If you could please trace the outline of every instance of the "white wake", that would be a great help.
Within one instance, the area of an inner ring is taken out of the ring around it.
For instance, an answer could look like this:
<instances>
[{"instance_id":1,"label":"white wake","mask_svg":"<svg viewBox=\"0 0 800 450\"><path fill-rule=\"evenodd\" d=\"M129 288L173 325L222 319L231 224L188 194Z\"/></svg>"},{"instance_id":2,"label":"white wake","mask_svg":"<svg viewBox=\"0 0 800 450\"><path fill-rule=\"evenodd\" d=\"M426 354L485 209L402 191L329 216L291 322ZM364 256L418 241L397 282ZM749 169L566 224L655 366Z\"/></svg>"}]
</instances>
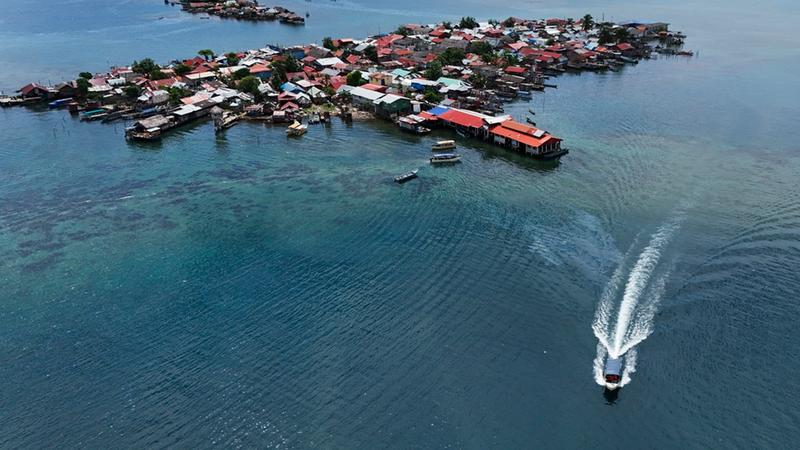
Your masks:
<instances>
[{"instance_id":1,"label":"white wake","mask_svg":"<svg viewBox=\"0 0 800 450\"><path fill-rule=\"evenodd\" d=\"M678 221L664 225L652 235L650 241L631 268L625 283L621 301L617 305L615 301L623 284L629 252L614 272L602 295L596 311L592 327L598 341L596 358L593 363L594 379L599 384L604 386L603 373L603 366L607 355L614 358L625 356L622 377L620 385L623 386L630 382L631 376L636 370L637 351L635 347L652 333L654 326L654 317L666 283L669 271L653 280L653 276L665 247L678 227Z\"/></svg>"}]
</instances>

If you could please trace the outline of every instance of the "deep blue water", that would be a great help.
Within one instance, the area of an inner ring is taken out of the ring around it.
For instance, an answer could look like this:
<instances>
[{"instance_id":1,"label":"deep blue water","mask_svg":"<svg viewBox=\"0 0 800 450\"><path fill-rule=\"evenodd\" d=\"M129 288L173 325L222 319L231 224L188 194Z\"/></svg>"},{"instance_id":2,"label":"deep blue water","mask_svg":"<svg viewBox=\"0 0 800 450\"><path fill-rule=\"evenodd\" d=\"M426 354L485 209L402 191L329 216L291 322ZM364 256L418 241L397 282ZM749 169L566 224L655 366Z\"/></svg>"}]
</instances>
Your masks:
<instances>
[{"instance_id":1,"label":"deep blue water","mask_svg":"<svg viewBox=\"0 0 800 450\"><path fill-rule=\"evenodd\" d=\"M312 15L306 28L197 19L157 1L127 2L67 1L18 3L3 0L0 22L0 86L12 90L34 75L45 80L151 55L160 61L193 54L198 48L239 49L270 42L303 43L328 35L360 36L396 25L471 14L477 17L583 15L667 20L690 36L686 46L700 51L699 57L650 60L618 73L570 75L554 79L559 88L508 108L520 121L533 106L538 124L565 139L572 152L558 165L542 165L475 142L459 141L463 164L443 169L426 165L430 142L447 134L416 139L378 121L314 128L300 140L288 140L281 129L243 123L216 137L209 122L185 128L150 146L125 143L121 124L80 123L60 110L0 109L0 448L81 447L478 448L793 448L800 439L799 352L800 233L798 48L788 30L800 19L794 3L684 2L680 5L512 2L501 7L473 2L283 2ZM658 258L653 279L664 280L651 335L638 345L638 370L611 406L591 376L597 341L591 327L599 299L620 264L624 281L653 234L667 223L679 224ZM400 187L390 181L393 175L420 166L420 178Z\"/></svg>"}]
</instances>

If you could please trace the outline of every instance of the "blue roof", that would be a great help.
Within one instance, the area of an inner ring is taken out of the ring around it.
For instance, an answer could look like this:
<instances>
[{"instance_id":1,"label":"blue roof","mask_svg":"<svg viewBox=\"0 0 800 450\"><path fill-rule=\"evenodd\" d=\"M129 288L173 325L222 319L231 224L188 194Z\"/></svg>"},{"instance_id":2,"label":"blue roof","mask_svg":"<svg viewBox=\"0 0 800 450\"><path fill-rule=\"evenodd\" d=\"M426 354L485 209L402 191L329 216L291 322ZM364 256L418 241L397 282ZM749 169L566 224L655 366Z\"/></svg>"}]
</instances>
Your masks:
<instances>
[{"instance_id":1,"label":"blue roof","mask_svg":"<svg viewBox=\"0 0 800 450\"><path fill-rule=\"evenodd\" d=\"M280 86L281 90L285 92L305 92L304 89L303 89L295 84L290 82L286 82Z\"/></svg>"},{"instance_id":2,"label":"blue roof","mask_svg":"<svg viewBox=\"0 0 800 450\"><path fill-rule=\"evenodd\" d=\"M449 111L449 108L442 106L437 106L426 112L434 115L439 116L445 113L445 112Z\"/></svg>"}]
</instances>

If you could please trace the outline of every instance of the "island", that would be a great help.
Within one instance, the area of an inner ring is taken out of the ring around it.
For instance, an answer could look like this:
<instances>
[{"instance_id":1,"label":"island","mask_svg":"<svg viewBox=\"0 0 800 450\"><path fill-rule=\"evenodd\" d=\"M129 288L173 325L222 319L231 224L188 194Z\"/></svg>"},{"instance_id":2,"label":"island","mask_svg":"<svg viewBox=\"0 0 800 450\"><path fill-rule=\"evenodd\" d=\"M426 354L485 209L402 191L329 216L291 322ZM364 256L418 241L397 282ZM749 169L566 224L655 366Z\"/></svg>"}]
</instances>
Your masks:
<instances>
[{"instance_id":1,"label":"island","mask_svg":"<svg viewBox=\"0 0 800 450\"><path fill-rule=\"evenodd\" d=\"M300 137L305 130L300 123L329 122L334 115L348 121L362 117L389 120L405 131L421 134L442 127L466 138L480 139L536 159L555 160L568 153L560 138L539 127L530 115L522 124L504 113L504 103L532 98L534 92L556 87L551 79L567 71L616 71L659 55L693 55L683 48L684 34L670 31L668 23L596 22L590 14L578 19L531 19L511 18L481 22L467 16L457 23L405 24L391 33L364 38L324 38L320 45L262 48L218 54L210 49L200 50L196 56L161 65L148 58L101 73L80 73L78 78L49 87L31 83L21 88L17 96L0 99L0 105L8 106L47 102L50 108L65 108L86 121L127 121L126 138L136 141L158 140L174 128L211 116L219 133L243 120L291 124L286 134Z\"/></svg>"}]
</instances>

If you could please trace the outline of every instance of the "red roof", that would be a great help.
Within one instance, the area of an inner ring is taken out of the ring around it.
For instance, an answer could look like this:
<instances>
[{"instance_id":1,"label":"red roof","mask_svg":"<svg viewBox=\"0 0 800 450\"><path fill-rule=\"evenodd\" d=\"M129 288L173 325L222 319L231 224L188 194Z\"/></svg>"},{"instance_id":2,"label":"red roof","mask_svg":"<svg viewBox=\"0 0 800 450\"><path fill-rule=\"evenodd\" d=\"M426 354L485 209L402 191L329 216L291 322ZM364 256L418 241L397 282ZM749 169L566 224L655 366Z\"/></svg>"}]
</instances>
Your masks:
<instances>
[{"instance_id":1,"label":"red roof","mask_svg":"<svg viewBox=\"0 0 800 450\"><path fill-rule=\"evenodd\" d=\"M280 107L280 110L286 111L287 110L299 110L300 108L298 105L292 102L287 102L287 103Z\"/></svg>"},{"instance_id":2,"label":"red roof","mask_svg":"<svg viewBox=\"0 0 800 450\"><path fill-rule=\"evenodd\" d=\"M509 66L504 69L505 73L513 74L524 74L526 71L526 69L522 67L514 66Z\"/></svg>"},{"instance_id":3,"label":"red roof","mask_svg":"<svg viewBox=\"0 0 800 450\"><path fill-rule=\"evenodd\" d=\"M182 61L184 62L182 63L192 68L197 66L206 62L207 61L203 58L198 56L193 58Z\"/></svg>"},{"instance_id":4,"label":"red roof","mask_svg":"<svg viewBox=\"0 0 800 450\"><path fill-rule=\"evenodd\" d=\"M444 120L459 125L472 128L478 128L482 127L484 123L482 118L455 109L451 109L438 116Z\"/></svg>"},{"instance_id":5,"label":"red roof","mask_svg":"<svg viewBox=\"0 0 800 450\"><path fill-rule=\"evenodd\" d=\"M31 83L21 88L19 91L22 95L27 95L34 91L35 90L40 89L44 89L44 88L36 83Z\"/></svg>"},{"instance_id":6,"label":"red roof","mask_svg":"<svg viewBox=\"0 0 800 450\"><path fill-rule=\"evenodd\" d=\"M330 82L331 86L334 90L338 90L338 88L347 83L346 77L342 76L335 76L330 79Z\"/></svg>"},{"instance_id":7,"label":"red roof","mask_svg":"<svg viewBox=\"0 0 800 450\"><path fill-rule=\"evenodd\" d=\"M423 111L418 114L417 115L429 121L437 121L438 117L426 111Z\"/></svg>"},{"instance_id":8,"label":"red roof","mask_svg":"<svg viewBox=\"0 0 800 450\"><path fill-rule=\"evenodd\" d=\"M560 141L560 139L548 134L545 134L538 138L534 136L538 129L533 127L516 122L512 120L507 120L491 128L489 133L511 139L525 145L537 148L553 140Z\"/></svg>"},{"instance_id":9,"label":"red roof","mask_svg":"<svg viewBox=\"0 0 800 450\"><path fill-rule=\"evenodd\" d=\"M367 84L362 85L359 87L366 89L378 92L384 92L387 90L387 86L383 86L371 83L367 83Z\"/></svg>"},{"instance_id":10,"label":"red roof","mask_svg":"<svg viewBox=\"0 0 800 450\"><path fill-rule=\"evenodd\" d=\"M360 59L360 57L358 55L352 54L348 56L347 55L346 61L351 64L356 64Z\"/></svg>"},{"instance_id":11,"label":"red roof","mask_svg":"<svg viewBox=\"0 0 800 450\"><path fill-rule=\"evenodd\" d=\"M622 42L616 45L617 49L621 51L624 51L632 49L633 47L631 44Z\"/></svg>"},{"instance_id":12,"label":"red roof","mask_svg":"<svg viewBox=\"0 0 800 450\"><path fill-rule=\"evenodd\" d=\"M252 74L268 72L272 71L271 70L271 69L265 65L261 64L254 64L254 65L250 67L249 72Z\"/></svg>"},{"instance_id":13,"label":"red roof","mask_svg":"<svg viewBox=\"0 0 800 450\"><path fill-rule=\"evenodd\" d=\"M307 81L308 77L305 72L292 72L286 74L287 80L292 81L290 80L301 79L306 79Z\"/></svg>"},{"instance_id":14,"label":"red roof","mask_svg":"<svg viewBox=\"0 0 800 450\"><path fill-rule=\"evenodd\" d=\"M395 41L403 38L403 36L398 34L389 34L391 35L384 36L377 40L376 45L379 47L384 47L389 45Z\"/></svg>"}]
</instances>

